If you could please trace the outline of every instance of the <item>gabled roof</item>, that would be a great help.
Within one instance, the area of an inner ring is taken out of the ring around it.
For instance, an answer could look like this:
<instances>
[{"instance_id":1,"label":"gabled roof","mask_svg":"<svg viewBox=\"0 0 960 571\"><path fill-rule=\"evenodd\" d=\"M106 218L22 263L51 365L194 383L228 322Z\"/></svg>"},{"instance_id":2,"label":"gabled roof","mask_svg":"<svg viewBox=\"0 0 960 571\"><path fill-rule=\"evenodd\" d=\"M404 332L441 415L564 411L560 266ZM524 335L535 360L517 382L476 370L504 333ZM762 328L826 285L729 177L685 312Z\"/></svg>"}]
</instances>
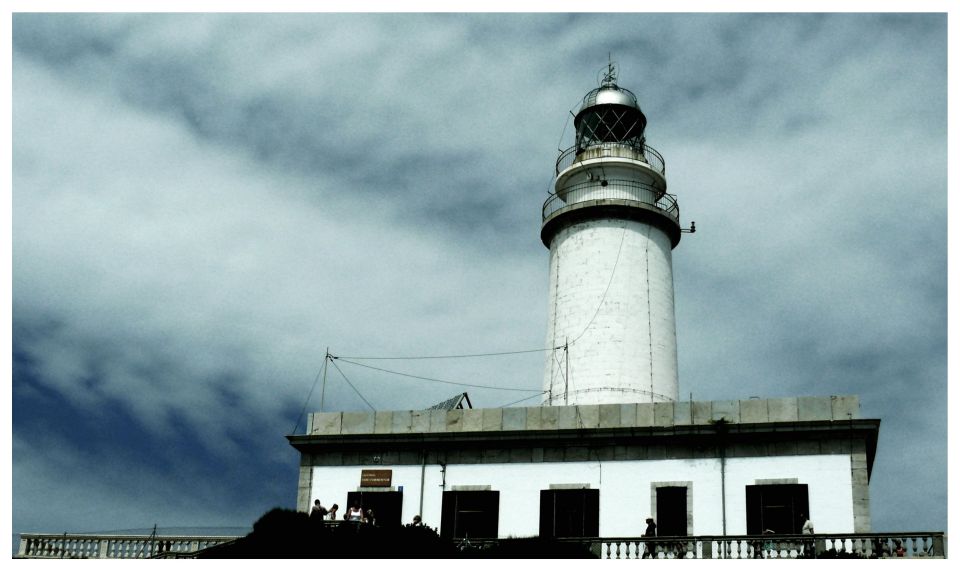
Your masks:
<instances>
[{"instance_id":1,"label":"gabled roof","mask_svg":"<svg viewBox=\"0 0 960 571\"><path fill-rule=\"evenodd\" d=\"M465 392L441 402L424 410L443 410L468 409L472 409L472 405L466 392Z\"/></svg>"}]
</instances>

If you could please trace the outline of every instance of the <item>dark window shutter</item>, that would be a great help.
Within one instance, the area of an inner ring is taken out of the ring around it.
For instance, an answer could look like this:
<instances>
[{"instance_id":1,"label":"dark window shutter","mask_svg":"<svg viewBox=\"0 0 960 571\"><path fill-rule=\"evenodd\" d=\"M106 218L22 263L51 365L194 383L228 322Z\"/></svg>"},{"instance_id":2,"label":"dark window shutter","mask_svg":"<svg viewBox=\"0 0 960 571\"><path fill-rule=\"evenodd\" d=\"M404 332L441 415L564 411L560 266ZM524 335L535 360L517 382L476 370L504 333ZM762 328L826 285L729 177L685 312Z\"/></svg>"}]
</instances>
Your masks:
<instances>
[{"instance_id":1,"label":"dark window shutter","mask_svg":"<svg viewBox=\"0 0 960 571\"><path fill-rule=\"evenodd\" d=\"M444 538L498 538L499 510L500 491L484 491L451 491L443 493L440 536Z\"/></svg>"},{"instance_id":2,"label":"dark window shutter","mask_svg":"<svg viewBox=\"0 0 960 571\"><path fill-rule=\"evenodd\" d=\"M797 510L796 525L795 533L801 533L803 522L799 518L800 514L804 514L810 517L812 517L809 510L809 503L808 488L807 484L800 484L796 486L795 505L795 509Z\"/></svg>"},{"instance_id":3,"label":"dark window shutter","mask_svg":"<svg viewBox=\"0 0 960 571\"><path fill-rule=\"evenodd\" d=\"M746 486L747 528L747 533L751 535L761 535L765 529L771 529L778 534L796 534L800 533L802 525L800 518L801 513L809 515L809 507L808 486L804 484L774 484Z\"/></svg>"},{"instance_id":4,"label":"dark window shutter","mask_svg":"<svg viewBox=\"0 0 960 571\"><path fill-rule=\"evenodd\" d=\"M756 486L748 485L746 488L746 500L747 532L748 535L760 535L763 529L762 512L762 495L761 486Z\"/></svg>"},{"instance_id":5,"label":"dark window shutter","mask_svg":"<svg viewBox=\"0 0 960 571\"><path fill-rule=\"evenodd\" d=\"M554 537L554 490L541 490L540 497L540 537L545 538L550 538Z\"/></svg>"},{"instance_id":6,"label":"dark window shutter","mask_svg":"<svg viewBox=\"0 0 960 571\"><path fill-rule=\"evenodd\" d=\"M583 537L599 537L599 489L589 489L584 491L584 518Z\"/></svg>"},{"instance_id":7,"label":"dark window shutter","mask_svg":"<svg viewBox=\"0 0 960 571\"><path fill-rule=\"evenodd\" d=\"M445 491L442 495L442 505L440 535L442 538L449 539L453 537L455 529L457 495L455 492Z\"/></svg>"}]
</instances>

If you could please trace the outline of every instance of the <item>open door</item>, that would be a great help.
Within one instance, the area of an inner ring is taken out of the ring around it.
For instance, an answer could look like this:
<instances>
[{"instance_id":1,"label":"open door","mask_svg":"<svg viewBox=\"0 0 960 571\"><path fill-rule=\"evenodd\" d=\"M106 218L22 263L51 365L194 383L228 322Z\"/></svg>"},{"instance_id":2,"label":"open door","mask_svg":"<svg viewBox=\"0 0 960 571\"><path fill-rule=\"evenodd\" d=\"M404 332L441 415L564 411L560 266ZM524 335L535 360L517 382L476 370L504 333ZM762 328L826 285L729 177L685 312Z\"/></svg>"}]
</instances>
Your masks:
<instances>
[{"instance_id":1,"label":"open door","mask_svg":"<svg viewBox=\"0 0 960 571\"><path fill-rule=\"evenodd\" d=\"M445 491L443 495L440 534L442 538L498 538L499 508L500 491Z\"/></svg>"},{"instance_id":2,"label":"open door","mask_svg":"<svg viewBox=\"0 0 960 571\"><path fill-rule=\"evenodd\" d=\"M376 525L385 527L390 526L400 526L402 515L402 492L396 491L387 491L379 492L366 491L362 492L348 492L347 499L347 505L341 509L341 513L345 513L356 501L364 511L372 509L374 513Z\"/></svg>"},{"instance_id":3,"label":"open door","mask_svg":"<svg viewBox=\"0 0 960 571\"><path fill-rule=\"evenodd\" d=\"M758 485L746 486L747 530L748 535L760 535L769 530L776 534L800 534L803 523L800 519L801 514L810 515L809 510L808 488L806 484L778 484L774 485Z\"/></svg>"},{"instance_id":4,"label":"open door","mask_svg":"<svg viewBox=\"0 0 960 571\"><path fill-rule=\"evenodd\" d=\"M656 492L656 519L658 536L688 536L687 505L687 487L670 486L668 487L657 487Z\"/></svg>"},{"instance_id":5,"label":"open door","mask_svg":"<svg viewBox=\"0 0 960 571\"><path fill-rule=\"evenodd\" d=\"M559 490L541 490L540 515L540 537L546 538L561 537L599 537L599 490L593 489L561 489Z\"/></svg>"}]
</instances>

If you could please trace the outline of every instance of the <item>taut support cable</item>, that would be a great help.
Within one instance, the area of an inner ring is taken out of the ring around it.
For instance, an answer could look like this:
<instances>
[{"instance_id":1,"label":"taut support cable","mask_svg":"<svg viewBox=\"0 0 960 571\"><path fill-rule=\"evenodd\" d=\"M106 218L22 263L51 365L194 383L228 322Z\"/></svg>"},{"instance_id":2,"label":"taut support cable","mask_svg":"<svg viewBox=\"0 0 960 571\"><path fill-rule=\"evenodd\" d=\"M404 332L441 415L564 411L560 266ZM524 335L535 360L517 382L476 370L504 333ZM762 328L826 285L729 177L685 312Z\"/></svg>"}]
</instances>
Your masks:
<instances>
[{"instance_id":1,"label":"taut support cable","mask_svg":"<svg viewBox=\"0 0 960 571\"><path fill-rule=\"evenodd\" d=\"M341 375L346 382L371 410L376 411L375 407L368 402L363 396L355 386L354 386L340 369L334 360L337 357L330 356L329 360Z\"/></svg>"},{"instance_id":2,"label":"taut support cable","mask_svg":"<svg viewBox=\"0 0 960 571\"><path fill-rule=\"evenodd\" d=\"M471 358L509 355L530 353L552 351L561 347L552 347L548 348L500 352L481 353L473 354L443 355L425 356L349 356L333 357L349 363L348 359L359 360L417 360L440 359Z\"/></svg>"},{"instance_id":3,"label":"taut support cable","mask_svg":"<svg viewBox=\"0 0 960 571\"><path fill-rule=\"evenodd\" d=\"M302 419L308 405L313 392L322 373L325 379L325 375L327 363L330 359L329 351L328 350L325 356L323 365L319 369L314 382L309 392L299 415L296 421L296 423L290 434L296 434L299 424Z\"/></svg>"},{"instance_id":4,"label":"taut support cable","mask_svg":"<svg viewBox=\"0 0 960 571\"><path fill-rule=\"evenodd\" d=\"M549 391L541 391L540 393L529 396L519 400L514 401L494 408L505 408L524 401L541 396Z\"/></svg>"},{"instance_id":5,"label":"taut support cable","mask_svg":"<svg viewBox=\"0 0 960 571\"><path fill-rule=\"evenodd\" d=\"M500 387L450 381L426 377L390 370L352 361L341 357L331 356L331 359L340 361L354 365L383 372L416 379L428 381L468 387L490 389L507 391L530 392L539 392L536 390L504 387Z\"/></svg>"}]
</instances>

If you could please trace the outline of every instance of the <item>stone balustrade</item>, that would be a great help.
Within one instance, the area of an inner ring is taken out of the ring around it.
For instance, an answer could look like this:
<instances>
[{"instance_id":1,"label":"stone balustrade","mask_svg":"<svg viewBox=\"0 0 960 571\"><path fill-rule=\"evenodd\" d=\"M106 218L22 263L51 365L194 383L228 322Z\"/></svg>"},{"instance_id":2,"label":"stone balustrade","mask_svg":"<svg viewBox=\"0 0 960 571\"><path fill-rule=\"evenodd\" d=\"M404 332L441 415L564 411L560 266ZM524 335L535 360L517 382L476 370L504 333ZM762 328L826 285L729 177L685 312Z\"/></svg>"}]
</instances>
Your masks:
<instances>
[{"instance_id":1,"label":"stone balustrade","mask_svg":"<svg viewBox=\"0 0 960 571\"><path fill-rule=\"evenodd\" d=\"M668 559L758 559L851 558L869 559L882 558L945 558L946 547L943 532L914 532L916 533L786 535L764 536L708 536L665 538L601 538L565 539L561 541L589 544L595 554L604 559L641 559L645 558Z\"/></svg>"},{"instance_id":2,"label":"stone balustrade","mask_svg":"<svg viewBox=\"0 0 960 571\"><path fill-rule=\"evenodd\" d=\"M19 551L16 557L25 558L80 558L103 559L133 559L167 557L189 557L203 549L234 540L241 536L175 536L68 534L21 534Z\"/></svg>"},{"instance_id":3,"label":"stone balustrade","mask_svg":"<svg viewBox=\"0 0 960 571\"><path fill-rule=\"evenodd\" d=\"M891 559L946 558L946 544L943 532L911 532L903 533L792 535L759 536L704 536L660 538L629 537L619 538L565 538L557 541L587 545L594 554L603 559L773 559L832 558ZM69 558L132 559L170 557L194 557L200 550L238 539L240 536L131 536L76 534L21 534L19 558ZM522 540L504 539L474 539L469 542L472 549L482 550L493 545Z\"/></svg>"}]
</instances>

